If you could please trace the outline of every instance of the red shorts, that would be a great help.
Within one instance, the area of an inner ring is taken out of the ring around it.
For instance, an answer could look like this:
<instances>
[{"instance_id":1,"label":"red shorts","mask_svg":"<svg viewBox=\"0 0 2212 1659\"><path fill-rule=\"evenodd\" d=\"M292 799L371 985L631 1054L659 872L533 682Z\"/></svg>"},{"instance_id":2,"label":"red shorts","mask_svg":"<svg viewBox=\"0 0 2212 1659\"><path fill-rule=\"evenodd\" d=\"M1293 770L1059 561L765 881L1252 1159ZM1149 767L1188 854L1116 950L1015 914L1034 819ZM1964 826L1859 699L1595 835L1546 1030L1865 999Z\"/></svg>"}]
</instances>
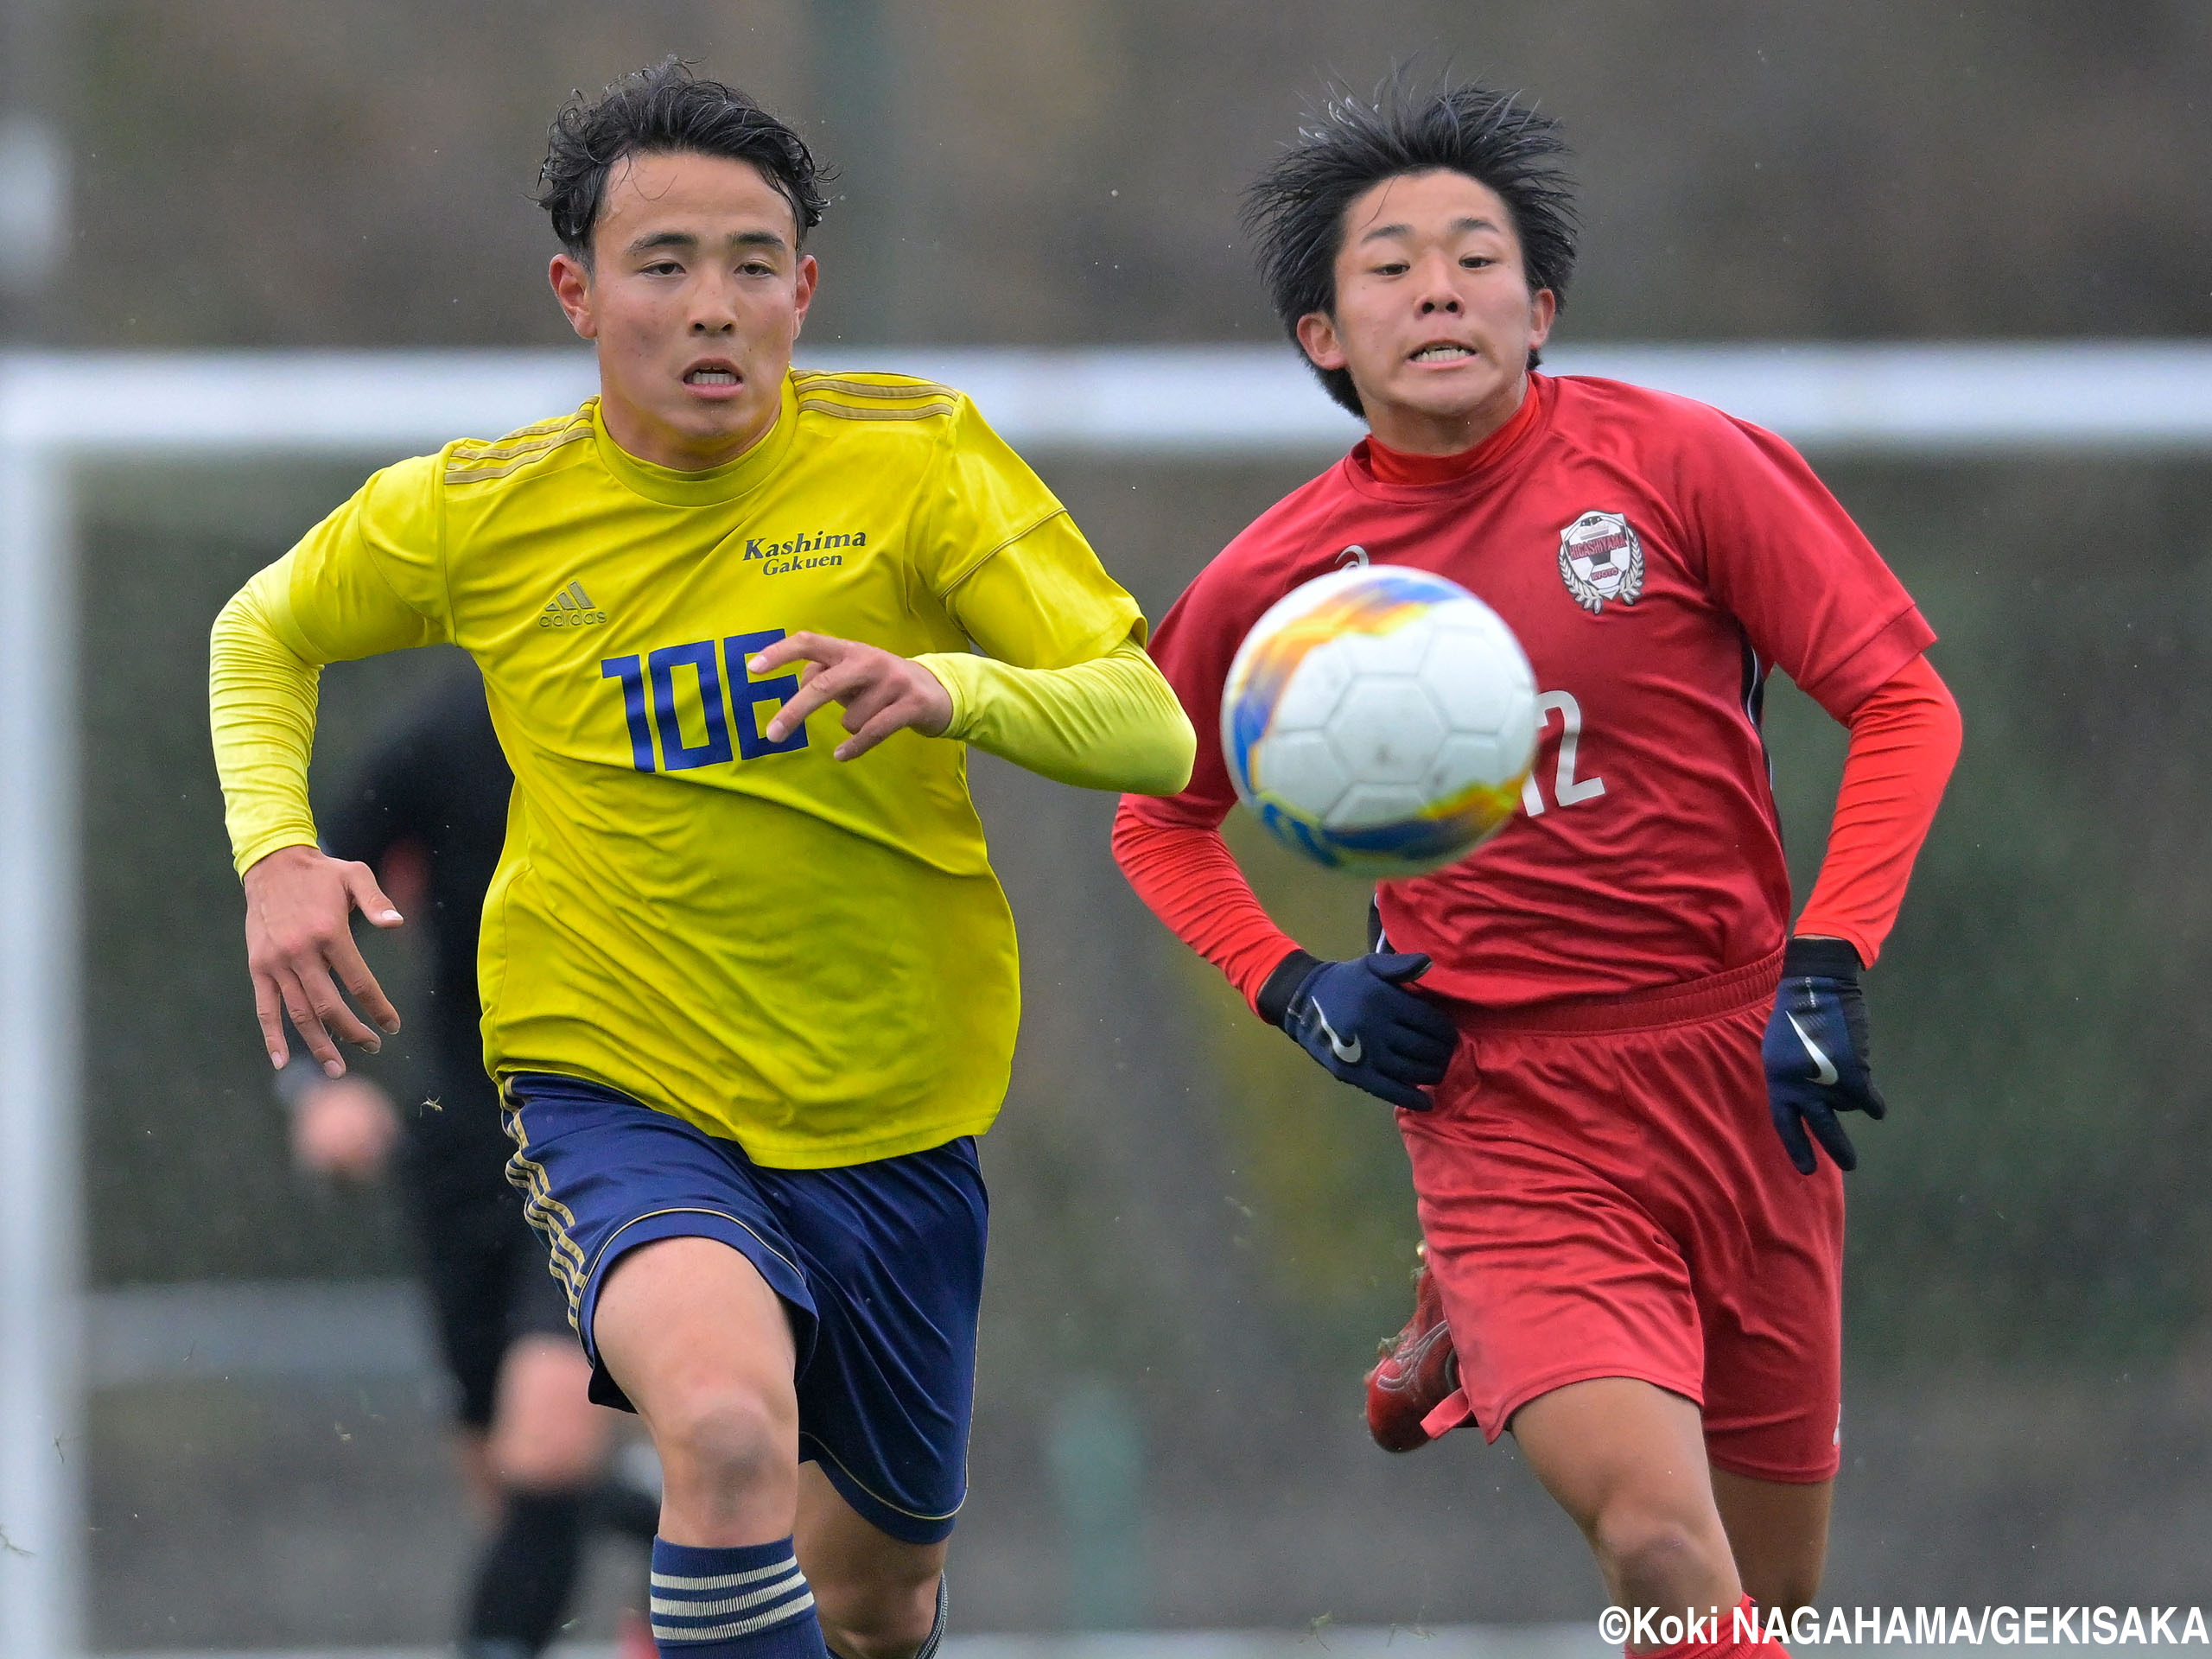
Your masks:
<instances>
[{"instance_id":1,"label":"red shorts","mask_svg":"<svg viewBox=\"0 0 2212 1659\"><path fill-rule=\"evenodd\" d=\"M1459 1361L1465 1402L1491 1441L1530 1399L1573 1382L1618 1376L1645 1380L1700 1404L1711 1462L1746 1477L1803 1484L1831 1478L1839 1465L1843 1196L1840 1173L1825 1159L1809 1179L1793 1167L1770 1122L1759 1047L1779 976L1777 957L1663 993L1567 1003L1501 1016L1457 1007L1463 1040L1430 1112L1396 1115L1411 1160L1422 1230Z\"/></svg>"}]
</instances>

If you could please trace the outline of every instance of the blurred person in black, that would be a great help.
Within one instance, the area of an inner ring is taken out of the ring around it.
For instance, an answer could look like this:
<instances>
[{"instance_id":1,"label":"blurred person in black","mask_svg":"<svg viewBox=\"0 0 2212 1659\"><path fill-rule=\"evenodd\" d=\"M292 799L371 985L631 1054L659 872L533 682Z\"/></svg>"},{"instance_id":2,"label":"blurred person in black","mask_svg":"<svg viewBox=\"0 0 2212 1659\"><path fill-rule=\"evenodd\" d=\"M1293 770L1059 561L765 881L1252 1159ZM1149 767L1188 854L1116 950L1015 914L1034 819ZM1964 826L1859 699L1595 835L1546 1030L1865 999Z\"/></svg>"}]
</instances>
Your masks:
<instances>
[{"instance_id":1,"label":"blurred person in black","mask_svg":"<svg viewBox=\"0 0 2212 1659\"><path fill-rule=\"evenodd\" d=\"M587 1527L603 1524L651 1542L658 1510L651 1494L605 1478L616 1414L587 1401L590 1367L570 1332L566 1300L505 1177L508 1144L481 1058L476 948L481 906L502 847L512 780L474 667L457 664L352 777L321 819L327 853L370 865L409 915L429 918L428 1037L415 1055L429 1097L401 1109L384 1088L357 1073L327 1079L302 1049L277 1080L291 1111L293 1153L301 1167L325 1176L365 1181L391 1165L454 1392L461 1466L472 1498L493 1526L470 1586L461 1651L466 1659L520 1659L539 1653L563 1618L580 1570Z\"/></svg>"}]
</instances>

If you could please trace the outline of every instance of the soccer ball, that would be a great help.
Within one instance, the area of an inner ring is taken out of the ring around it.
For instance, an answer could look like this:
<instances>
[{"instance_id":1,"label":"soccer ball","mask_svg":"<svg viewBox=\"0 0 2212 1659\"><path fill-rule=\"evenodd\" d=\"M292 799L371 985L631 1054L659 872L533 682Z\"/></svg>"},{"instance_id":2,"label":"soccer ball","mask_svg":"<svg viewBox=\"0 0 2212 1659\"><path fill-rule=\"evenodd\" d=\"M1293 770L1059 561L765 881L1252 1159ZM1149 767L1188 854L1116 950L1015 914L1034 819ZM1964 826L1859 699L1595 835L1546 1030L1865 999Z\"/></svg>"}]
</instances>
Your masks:
<instances>
[{"instance_id":1,"label":"soccer ball","mask_svg":"<svg viewBox=\"0 0 2212 1659\"><path fill-rule=\"evenodd\" d=\"M1496 613L1453 582L1407 567L1359 567L1332 573L1302 585L1264 613L1236 653L1225 683L1221 711L1224 752L1237 795L1280 842L1325 866L1364 875L1402 878L1456 862L1502 826L1517 806L1539 731L1535 677L1516 639Z\"/></svg>"}]
</instances>

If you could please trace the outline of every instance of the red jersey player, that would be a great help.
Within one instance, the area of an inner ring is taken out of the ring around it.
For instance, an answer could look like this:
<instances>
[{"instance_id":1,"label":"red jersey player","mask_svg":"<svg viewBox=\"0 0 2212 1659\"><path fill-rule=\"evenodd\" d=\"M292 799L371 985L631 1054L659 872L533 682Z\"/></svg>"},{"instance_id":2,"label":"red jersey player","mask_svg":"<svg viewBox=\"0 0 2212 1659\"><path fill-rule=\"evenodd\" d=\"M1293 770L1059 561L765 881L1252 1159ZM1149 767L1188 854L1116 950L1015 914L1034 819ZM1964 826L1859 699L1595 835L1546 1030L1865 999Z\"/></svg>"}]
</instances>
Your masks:
<instances>
[{"instance_id":1,"label":"red jersey player","mask_svg":"<svg viewBox=\"0 0 2212 1659\"><path fill-rule=\"evenodd\" d=\"M1870 1077L1858 970L1875 959L1959 745L1956 708L1922 654L1935 635L1871 545L1788 444L1707 406L1619 383L1532 373L1573 265L1575 229L1554 123L1475 86L1331 104L1254 187L1249 211L1274 305L1331 393L1371 429L1348 457L1266 512L1198 575L1152 642L1201 738L1192 784L1178 798L1124 799L1114 839L1123 871L1160 915L1333 1073L1399 1105L1426 1246L1414 1319L1370 1382L1370 1427L1397 1450L1471 1420L1491 1439L1510 1429L1538 1477L1586 1533L1616 1605L1676 1611L1674 1626L1638 1625L1633 1651L1682 1630L1684 1659L1727 1649L1739 1600L1794 1610L1818 1588L1840 1433L1841 1172L1856 1163L1836 1110L1883 1111ZM1323 963L1273 926L1218 836L1233 795L1218 747L1220 693L1232 653L1261 613L1294 587L1347 562L1401 563L1449 575L1491 604L1516 630L1537 674L1546 725L1521 815L1468 861L1378 890L1375 955ZM1759 721L1764 679L1778 666L1852 733L1822 877L1796 929ZM1719 1611L1691 1634L1678 1618L1686 1606Z\"/></svg>"}]
</instances>

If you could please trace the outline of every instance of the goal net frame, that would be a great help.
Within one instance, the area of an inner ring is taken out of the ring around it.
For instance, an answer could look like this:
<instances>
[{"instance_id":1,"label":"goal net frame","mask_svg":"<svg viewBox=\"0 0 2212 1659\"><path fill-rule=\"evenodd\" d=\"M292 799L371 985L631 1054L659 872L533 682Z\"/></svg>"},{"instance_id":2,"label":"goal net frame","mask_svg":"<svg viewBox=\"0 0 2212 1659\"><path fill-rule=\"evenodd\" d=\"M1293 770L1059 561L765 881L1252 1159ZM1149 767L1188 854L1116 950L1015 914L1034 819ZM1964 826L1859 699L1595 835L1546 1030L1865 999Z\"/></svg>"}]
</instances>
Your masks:
<instances>
[{"instance_id":1,"label":"goal net frame","mask_svg":"<svg viewBox=\"0 0 2212 1659\"><path fill-rule=\"evenodd\" d=\"M82 917L77 668L79 471L86 462L232 462L255 456L359 458L366 467L465 435L491 436L572 406L596 388L590 355L568 350L351 353L0 353L0 591L16 623L0 661L0 1659L75 1659L85 1651L84 1247L81 1152ZM2202 453L2212 449L2212 342L2076 341L2012 344L1753 345L1560 348L1556 366L1681 392L1777 431L1809 452L1930 460L2022 452ZM1286 346L1276 345L1050 351L883 348L807 357L808 366L896 368L960 386L1016 448L1031 453L1149 457L1185 463L1341 453L1363 429L1325 398Z\"/></svg>"}]
</instances>

